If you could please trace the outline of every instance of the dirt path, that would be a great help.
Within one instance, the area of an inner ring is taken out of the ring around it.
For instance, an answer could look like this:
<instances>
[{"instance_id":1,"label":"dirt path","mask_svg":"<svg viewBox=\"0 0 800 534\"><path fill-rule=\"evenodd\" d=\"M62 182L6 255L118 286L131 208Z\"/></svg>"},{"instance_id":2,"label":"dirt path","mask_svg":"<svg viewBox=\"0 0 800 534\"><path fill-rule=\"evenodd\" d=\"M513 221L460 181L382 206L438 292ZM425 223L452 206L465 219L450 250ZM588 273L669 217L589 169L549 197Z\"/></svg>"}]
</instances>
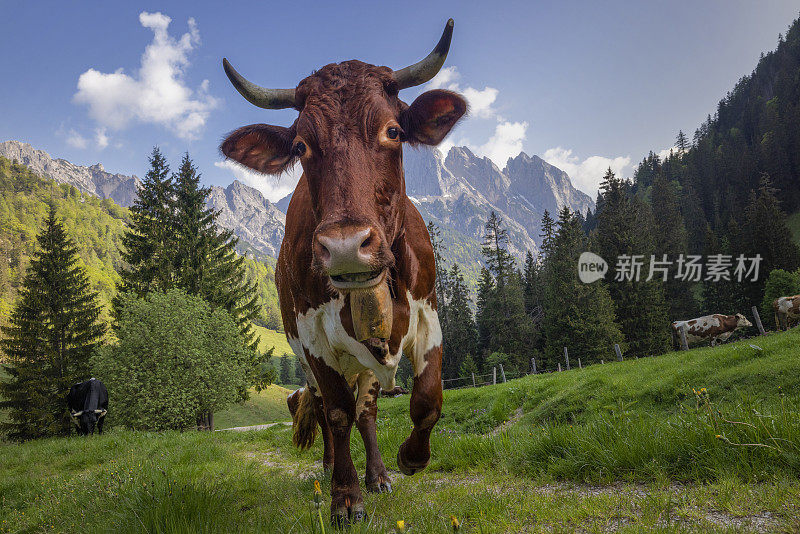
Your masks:
<instances>
[{"instance_id":1,"label":"dirt path","mask_svg":"<svg viewBox=\"0 0 800 534\"><path fill-rule=\"evenodd\" d=\"M291 426L293 422L276 422L272 423L259 425L236 427L214 430L218 432L221 431L234 431L238 432L249 431L255 431L267 429L275 426L280 425Z\"/></svg>"}]
</instances>

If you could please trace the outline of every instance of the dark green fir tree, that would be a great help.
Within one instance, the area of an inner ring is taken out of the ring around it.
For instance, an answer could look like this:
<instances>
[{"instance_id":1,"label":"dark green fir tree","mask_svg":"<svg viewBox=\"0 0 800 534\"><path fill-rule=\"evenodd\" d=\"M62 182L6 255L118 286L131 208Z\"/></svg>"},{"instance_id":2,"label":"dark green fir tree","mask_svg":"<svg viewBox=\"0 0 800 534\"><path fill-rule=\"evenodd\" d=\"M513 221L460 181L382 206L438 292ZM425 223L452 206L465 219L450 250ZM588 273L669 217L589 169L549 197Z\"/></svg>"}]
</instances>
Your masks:
<instances>
[{"instance_id":1,"label":"dark green fir tree","mask_svg":"<svg viewBox=\"0 0 800 534\"><path fill-rule=\"evenodd\" d=\"M75 383L89 378L89 358L104 337L106 327L98 321L101 309L97 302L97 294L91 290L85 270L79 265L76 245L57 218L55 207L51 203L45 226L37 238L38 246L27 272L20 296L11 314L9 325L3 328L2 350L6 357L4 368L9 377L0 383L0 407L9 409L9 420L0 425L0 429L12 439L23 440L48 436L69 435L72 425L66 408L66 398L70 388Z\"/></svg>"}]
</instances>

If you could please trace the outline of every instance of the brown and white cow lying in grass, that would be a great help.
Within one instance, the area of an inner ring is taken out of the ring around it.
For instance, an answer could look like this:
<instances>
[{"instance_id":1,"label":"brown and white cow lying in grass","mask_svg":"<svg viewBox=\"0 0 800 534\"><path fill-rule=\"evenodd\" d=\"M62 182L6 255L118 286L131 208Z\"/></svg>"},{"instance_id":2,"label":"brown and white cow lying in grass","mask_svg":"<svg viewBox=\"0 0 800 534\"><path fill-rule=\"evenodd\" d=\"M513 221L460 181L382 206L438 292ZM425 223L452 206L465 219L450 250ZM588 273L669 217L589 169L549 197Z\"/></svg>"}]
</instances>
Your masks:
<instances>
[{"instance_id":1,"label":"brown and white cow lying in grass","mask_svg":"<svg viewBox=\"0 0 800 534\"><path fill-rule=\"evenodd\" d=\"M773 308L775 315L776 328L779 330L786 330L791 326L795 325L800 318L800 294L793 296L786 296L780 297L773 302Z\"/></svg>"},{"instance_id":2,"label":"brown and white cow lying in grass","mask_svg":"<svg viewBox=\"0 0 800 534\"><path fill-rule=\"evenodd\" d=\"M736 329L743 327L749 327L753 325L745 316L739 313L735 315L726 315L716 314L708 315L686 321L676 321L671 324L673 343L674 348L677 350L681 347L680 329L685 327L687 343L699 342L707 339L711 339L711 347L715 346L718 341L724 341L728 339Z\"/></svg>"}]
</instances>

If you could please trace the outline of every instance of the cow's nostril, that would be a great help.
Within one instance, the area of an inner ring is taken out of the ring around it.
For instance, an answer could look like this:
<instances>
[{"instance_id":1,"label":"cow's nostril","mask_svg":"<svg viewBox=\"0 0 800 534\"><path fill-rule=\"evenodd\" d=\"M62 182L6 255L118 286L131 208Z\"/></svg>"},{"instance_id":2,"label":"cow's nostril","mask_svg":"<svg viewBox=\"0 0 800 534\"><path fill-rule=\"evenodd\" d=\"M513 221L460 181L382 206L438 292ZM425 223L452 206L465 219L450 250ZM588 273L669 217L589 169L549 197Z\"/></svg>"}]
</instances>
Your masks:
<instances>
[{"instance_id":1,"label":"cow's nostril","mask_svg":"<svg viewBox=\"0 0 800 534\"><path fill-rule=\"evenodd\" d=\"M360 248L363 249L369 247L372 241L372 236L370 235L361 243Z\"/></svg>"},{"instance_id":2,"label":"cow's nostril","mask_svg":"<svg viewBox=\"0 0 800 534\"><path fill-rule=\"evenodd\" d=\"M330 252L326 246L321 243L320 244L320 249L319 253L320 257L321 260L326 261L330 258Z\"/></svg>"}]
</instances>

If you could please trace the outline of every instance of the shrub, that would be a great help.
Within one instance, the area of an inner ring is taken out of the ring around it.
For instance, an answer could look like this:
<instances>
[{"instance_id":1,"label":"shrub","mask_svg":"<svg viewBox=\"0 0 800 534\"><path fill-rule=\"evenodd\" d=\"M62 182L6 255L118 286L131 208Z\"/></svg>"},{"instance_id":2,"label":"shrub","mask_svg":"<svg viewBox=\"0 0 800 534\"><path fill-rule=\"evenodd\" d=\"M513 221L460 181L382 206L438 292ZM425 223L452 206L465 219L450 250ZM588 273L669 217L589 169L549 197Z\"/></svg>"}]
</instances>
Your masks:
<instances>
[{"instance_id":1,"label":"shrub","mask_svg":"<svg viewBox=\"0 0 800 534\"><path fill-rule=\"evenodd\" d=\"M765 285L764 297L761 304L759 311L761 315L762 322L767 329L773 321L774 311L771 305L775 299L782 296L795 295L800 293L800 270L794 272L790 272L782 269L776 269L771 271Z\"/></svg>"},{"instance_id":2,"label":"shrub","mask_svg":"<svg viewBox=\"0 0 800 534\"><path fill-rule=\"evenodd\" d=\"M221 410L240 398L248 385L248 373L256 355L246 347L235 322L228 312L221 308L213 309L201 298L189 295L181 290L172 290L165 293L152 292L142 299L130 294L121 294L117 329L118 343L103 348L92 360L93 372L108 386L110 401L109 422L119 423L131 428L152 430L183 429L194 426L201 415Z\"/></svg>"}]
</instances>

